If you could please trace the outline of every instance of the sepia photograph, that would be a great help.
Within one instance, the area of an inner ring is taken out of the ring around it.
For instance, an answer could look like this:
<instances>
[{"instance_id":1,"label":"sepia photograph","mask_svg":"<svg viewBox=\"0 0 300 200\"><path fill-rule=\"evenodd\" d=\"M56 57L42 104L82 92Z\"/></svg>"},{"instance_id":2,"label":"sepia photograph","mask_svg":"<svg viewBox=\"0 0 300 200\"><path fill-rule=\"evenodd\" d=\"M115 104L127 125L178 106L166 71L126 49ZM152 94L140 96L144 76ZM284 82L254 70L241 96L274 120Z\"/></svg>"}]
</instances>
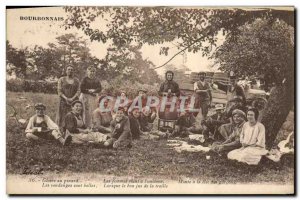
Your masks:
<instances>
[{"instance_id":1,"label":"sepia photograph","mask_svg":"<svg viewBox=\"0 0 300 200\"><path fill-rule=\"evenodd\" d=\"M234 7L217 6L213 7L175 7L167 6L151 7L129 6L74 6L14 7L6 6L6 194L11 195L65 194L122 195L246 195L295 195L295 189L295 91L295 10L294 6Z\"/></svg>"}]
</instances>

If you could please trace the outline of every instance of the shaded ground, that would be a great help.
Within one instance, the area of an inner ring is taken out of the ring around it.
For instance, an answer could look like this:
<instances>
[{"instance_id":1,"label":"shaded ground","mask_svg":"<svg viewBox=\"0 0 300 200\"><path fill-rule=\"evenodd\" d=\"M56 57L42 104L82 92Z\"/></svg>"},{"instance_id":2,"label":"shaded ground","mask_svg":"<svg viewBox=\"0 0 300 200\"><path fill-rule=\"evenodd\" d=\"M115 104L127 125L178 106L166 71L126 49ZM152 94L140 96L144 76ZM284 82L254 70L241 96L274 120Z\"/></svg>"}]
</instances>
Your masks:
<instances>
[{"instance_id":1,"label":"shaded ground","mask_svg":"<svg viewBox=\"0 0 300 200\"><path fill-rule=\"evenodd\" d=\"M189 177L201 179L208 183L233 183L240 182L244 183L257 182L274 182L282 184L287 183L292 183L294 179L294 159L293 155L288 155L282 158L281 163L274 163L268 160L263 160L259 166L253 167L230 161L223 157L213 154L209 160L205 159L207 154L186 152L179 153L167 147L166 140L144 140L134 141L133 147L129 149L118 150L97 148L93 146L77 146L61 147L58 143L36 144L27 142L23 133L25 129L8 116L7 119L7 173L14 174L56 172L54 173L77 172L83 172L122 176L149 176L153 175L163 177L170 179L178 179L179 176ZM21 94L24 96L32 96L26 100L18 100L16 93L8 93L7 102L15 105L16 109L22 113L22 117L27 118L34 113L32 109L25 109L23 105L27 102L32 103L40 101L48 105L48 114L54 119L57 102L57 97L52 95L30 94Z\"/></svg>"}]
</instances>

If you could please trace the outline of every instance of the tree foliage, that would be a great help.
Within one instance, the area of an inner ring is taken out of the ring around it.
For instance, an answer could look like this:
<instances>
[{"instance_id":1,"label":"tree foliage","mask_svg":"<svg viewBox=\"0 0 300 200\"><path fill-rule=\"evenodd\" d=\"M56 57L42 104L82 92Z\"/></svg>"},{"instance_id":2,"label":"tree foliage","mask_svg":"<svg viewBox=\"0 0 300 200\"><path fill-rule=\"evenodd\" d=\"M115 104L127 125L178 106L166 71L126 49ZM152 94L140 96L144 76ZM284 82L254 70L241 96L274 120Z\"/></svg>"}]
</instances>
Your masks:
<instances>
[{"instance_id":1,"label":"tree foliage","mask_svg":"<svg viewBox=\"0 0 300 200\"><path fill-rule=\"evenodd\" d=\"M7 72L10 74L14 72L18 78L25 78L39 80L43 80L51 78L53 79L58 78L64 74L65 70L68 65L73 66L75 70L80 79L84 74L87 67L91 65L97 66L100 61L96 57L91 56L87 41L79 37L75 34L66 34L60 36L56 38L56 42L50 43L45 47L36 45L32 48L27 47L24 49L19 49L15 48L10 45L9 41L7 41L7 64L12 66L7 67Z\"/></svg>"},{"instance_id":2,"label":"tree foliage","mask_svg":"<svg viewBox=\"0 0 300 200\"><path fill-rule=\"evenodd\" d=\"M143 59L142 54L138 46L133 46L130 45L117 48L113 46L108 48L105 58L100 61L101 71L104 71L105 77L110 79L114 79L118 78L122 81L123 80L128 80L132 82L136 81L143 84L152 84L159 81L159 77L157 73L153 68L154 64L150 61L146 59Z\"/></svg>"},{"instance_id":3,"label":"tree foliage","mask_svg":"<svg viewBox=\"0 0 300 200\"><path fill-rule=\"evenodd\" d=\"M239 28L240 33L237 37L228 36L223 45L219 47L213 55L217 63L220 63L220 69L228 72L233 71L238 75L251 75L258 76L263 75L266 82L272 83L276 86L272 88L270 97L261 117L261 122L266 126L267 142L267 147L271 148L278 132L285 120L293 105L294 93L294 28L281 20L271 21L258 19L253 22L245 24Z\"/></svg>"},{"instance_id":4,"label":"tree foliage","mask_svg":"<svg viewBox=\"0 0 300 200\"><path fill-rule=\"evenodd\" d=\"M26 54L28 54L27 48L23 49L20 49L14 48L7 40L6 44L6 48L7 54L6 52L7 73L10 75L16 75L17 77L26 78L26 73L27 65Z\"/></svg>"},{"instance_id":5,"label":"tree foliage","mask_svg":"<svg viewBox=\"0 0 300 200\"><path fill-rule=\"evenodd\" d=\"M221 67L219 68L223 71L233 71L238 75L264 75L267 82L273 82L278 85L282 84L283 80L292 81L294 76L294 28L288 25L284 22L280 20L271 22L267 20L257 19L251 24L247 23L239 28L239 35L234 37L230 36L227 37L223 45L219 47L212 57L215 59L216 63L219 63Z\"/></svg>"},{"instance_id":6,"label":"tree foliage","mask_svg":"<svg viewBox=\"0 0 300 200\"><path fill-rule=\"evenodd\" d=\"M97 76L103 80L109 80L118 76L122 82L122 80L128 80L133 82L137 81L143 84L150 84L154 81L159 81L159 77L155 70L153 70L153 63L143 58L138 46L130 45L118 48L113 46L107 49L107 54L102 60L96 57L91 55L91 51L88 42L75 34L65 34L56 38L56 43L50 43L45 47L39 46L37 45L30 49L28 48L21 50L14 48L7 40L7 65L8 63L7 72L10 74L15 73L17 77L38 80L55 79L61 77L65 72L66 67L70 65L75 69L75 73L78 78L82 79L85 75L87 67L92 66L97 68Z\"/></svg>"},{"instance_id":7,"label":"tree foliage","mask_svg":"<svg viewBox=\"0 0 300 200\"><path fill-rule=\"evenodd\" d=\"M281 19L294 27L294 19L293 12L281 10L267 9L259 9L251 10L234 8L230 9L202 8L188 8L156 7L152 8L146 7L65 7L65 11L69 14L65 22L66 29L73 27L83 30L85 34L89 36L92 41L96 40L105 43L109 40L117 47L134 43L152 45L161 44L166 42L177 41L178 49L182 51L197 52L201 50L204 55L208 55L216 44L218 34L223 33L223 35L237 35L239 31L238 27L251 22L258 18L266 18L273 21ZM99 22L100 20L106 27L98 27L92 22ZM163 48L163 54L168 55L168 48Z\"/></svg>"}]
</instances>

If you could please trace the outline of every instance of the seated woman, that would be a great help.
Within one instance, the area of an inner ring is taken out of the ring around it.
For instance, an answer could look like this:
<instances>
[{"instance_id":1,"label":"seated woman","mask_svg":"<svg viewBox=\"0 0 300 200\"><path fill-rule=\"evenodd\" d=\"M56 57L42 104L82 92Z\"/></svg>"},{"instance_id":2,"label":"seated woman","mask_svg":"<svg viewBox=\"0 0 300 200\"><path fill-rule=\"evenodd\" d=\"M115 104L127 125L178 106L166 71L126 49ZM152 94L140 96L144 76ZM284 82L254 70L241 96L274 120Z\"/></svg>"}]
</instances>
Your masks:
<instances>
[{"instance_id":1,"label":"seated woman","mask_svg":"<svg viewBox=\"0 0 300 200\"><path fill-rule=\"evenodd\" d=\"M141 128L142 131L149 132L152 130L154 120L156 119L156 114L155 112L151 112L151 110L149 106L145 106L144 108L143 106L142 112L140 116L139 121Z\"/></svg>"},{"instance_id":2,"label":"seated woman","mask_svg":"<svg viewBox=\"0 0 300 200\"><path fill-rule=\"evenodd\" d=\"M234 129L239 128L237 129L242 129L244 123L246 118L246 114L241 109L237 108L230 113L231 115L230 123L225 124L221 125L216 133L215 138L221 142L223 142L229 139L230 135L233 133ZM235 115L238 114L241 116L235 120L233 120L233 111L235 111Z\"/></svg>"},{"instance_id":3,"label":"seated woman","mask_svg":"<svg viewBox=\"0 0 300 200\"><path fill-rule=\"evenodd\" d=\"M262 155L266 155L268 151L265 148L265 129L264 125L257 121L259 113L258 109L252 108L247 111L247 116L248 122L246 122L243 126L243 127L240 138L240 142L242 146L241 148L233 150L228 153L228 159L235 160L245 163L249 165L257 165L261 159Z\"/></svg>"},{"instance_id":4,"label":"seated woman","mask_svg":"<svg viewBox=\"0 0 300 200\"><path fill-rule=\"evenodd\" d=\"M140 125L139 120L140 115L139 108L136 107L135 109L134 107L129 115L130 126L132 137L132 139L139 139L142 134Z\"/></svg>"},{"instance_id":5,"label":"seated woman","mask_svg":"<svg viewBox=\"0 0 300 200\"><path fill-rule=\"evenodd\" d=\"M71 139L69 136L64 139L61 134L59 130L59 127L53 122L49 116L45 115L46 106L41 103L37 103L35 106L35 110L36 114L30 118L29 122L25 131L27 139L32 140L55 139L57 139L62 145L66 145L70 143Z\"/></svg>"},{"instance_id":6,"label":"seated woman","mask_svg":"<svg viewBox=\"0 0 300 200\"><path fill-rule=\"evenodd\" d=\"M101 96L99 99L98 103L99 107L95 110L93 111L92 122L92 127L93 131L104 133L111 133L110 124L113 118L112 115L111 111L109 108L108 103L108 99L104 100L103 99L107 96ZM101 102L102 101L104 102Z\"/></svg>"},{"instance_id":7,"label":"seated woman","mask_svg":"<svg viewBox=\"0 0 300 200\"><path fill-rule=\"evenodd\" d=\"M83 105L81 101L77 100L77 101L72 102L71 107L72 107L72 111L67 114L64 119L63 124L63 130L66 134L66 135L70 134L72 137L72 143L78 144L89 143L91 143L102 144L110 137L106 135L98 132L92 132L92 130L86 127L84 123L82 115Z\"/></svg>"},{"instance_id":8,"label":"seated woman","mask_svg":"<svg viewBox=\"0 0 300 200\"><path fill-rule=\"evenodd\" d=\"M122 147L129 147L131 146L132 136L130 127L130 123L129 118L125 115L124 111L125 112L123 107L119 107L117 112L116 113L115 117L111 123L111 128L112 132L111 134L111 138L107 140L104 144L104 146L109 147L117 148Z\"/></svg>"},{"instance_id":9,"label":"seated woman","mask_svg":"<svg viewBox=\"0 0 300 200\"><path fill-rule=\"evenodd\" d=\"M242 111L238 109L235 109L232 113L232 119L233 123L237 126L233 126L233 131L224 142L217 142L213 143L212 147L212 151L214 151L218 153L231 151L232 150L240 147L241 146L240 141L240 135L242 131L242 128L245 122L245 113Z\"/></svg>"}]
</instances>

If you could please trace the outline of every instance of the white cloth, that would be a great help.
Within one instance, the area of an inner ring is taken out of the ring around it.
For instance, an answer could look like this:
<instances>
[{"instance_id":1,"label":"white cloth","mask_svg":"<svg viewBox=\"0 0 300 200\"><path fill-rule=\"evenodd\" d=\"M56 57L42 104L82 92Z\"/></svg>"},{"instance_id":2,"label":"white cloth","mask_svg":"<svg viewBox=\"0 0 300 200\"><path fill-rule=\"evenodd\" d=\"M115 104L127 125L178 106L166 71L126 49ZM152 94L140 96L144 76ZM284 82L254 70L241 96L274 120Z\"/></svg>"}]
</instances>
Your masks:
<instances>
[{"instance_id":1,"label":"white cloth","mask_svg":"<svg viewBox=\"0 0 300 200\"><path fill-rule=\"evenodd\" d=\"M189 140L194 141L198 141L202 143L205 142L204 135L200 134L191 134L187 137L189 137Z\"/></svg>"},{"instance_id":2,"label":"white cloth","mask_svg":"<svg viewBox=\"0 0 300 200\"><path fill-rule=\"evenodd\" d=\"M70 134L72 137L72 143L78 144L89 143L87 142L94 143L103 143L108 140L108 136L99 132L91 132L87 134L83 133L75 134Z\"/></svg>"},{"instance_id":3,"label":"white cloth","mask_svg":"<svg viewBox=\"0 0 300 200\"><path fill-rule=\"evenodd\" d=\"M249 122L246 122L243 127L240 139L241 144L247 145L249 146L239 148L232 151L228 153L228 159L235 160L246 163L250 165L256 165L258 164L260 160L262 155L266 155L268 152L265 148L265 130L264 125L259 122L258 122L253 126L250 125Z\"/></svg>"},{"instance_id":4,"label":"white cloth","mask_svg":"<svg viewBox=\"0 0 300 200\"><path fill-rule=\"evenodd\" d=\"M198 90L199 89L198 84L198 83L197 80L194 84L194 91ZM202 84L203 88L206 82L204 81L200 81L200 80L198 81Z\"/></svg>"},{"instance_id":5,"label":"white cloth","mask_svg":"<svg viewBox=\"0 0 300 200\"><path fill-rule=\"evenodd\" d=\"M281 157L285 154L294 153L294 147L290 148L287 146L286 145L290 142L291 138L291 137L294 133L295 132L291 132L288 136L286 140L283 140L278 143L278 149L271 149L268 153L266 157L275 162L279 162Z\"/></svg>"},{"instance_id":6,"label":"white cloth","mask_svg":"<svg viewBox=\"0 0 300 200\"><path fill-rule=\"evenodd\" d=\"M210 151L210 149L209 147L205 147L201 145L189 145L187 142L178 140L168 140L167 143L168 141L167 145L173 148L179 153L184 152L182 151L193 152L206 152Z\"/></svg>"}]
</instances>

